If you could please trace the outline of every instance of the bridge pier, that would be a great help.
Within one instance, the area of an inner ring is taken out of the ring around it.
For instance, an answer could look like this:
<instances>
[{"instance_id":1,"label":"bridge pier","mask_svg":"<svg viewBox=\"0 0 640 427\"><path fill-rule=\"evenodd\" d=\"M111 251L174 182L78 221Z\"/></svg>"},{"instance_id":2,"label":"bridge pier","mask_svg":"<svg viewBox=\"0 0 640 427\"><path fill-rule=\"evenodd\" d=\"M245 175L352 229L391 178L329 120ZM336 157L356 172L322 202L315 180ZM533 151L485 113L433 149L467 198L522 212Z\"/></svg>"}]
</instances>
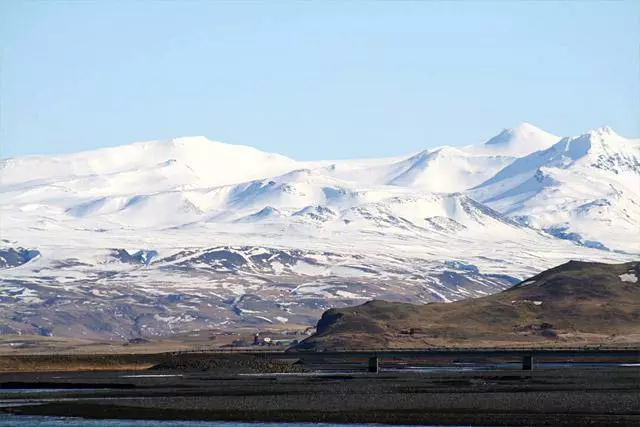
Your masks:
<instances>
[{"instance_id":1,"label":"bridge pier","mask_svg":"<svg viewBox=\"0 0 640 427\"><path fill-rule=\"evenodd\" d=\"M529 371L533 370L534 360L534 359L533 355L524 355L522 361L522 370Z\"/></svg>"},{"instance_id":2,"label":"bridge pier","mask_svg":"<svg viewBox=\"0 0 640 427\"><path fill-rule=\"evenodd\" d=\"M378 356L373 356L369 358L368 365L368 372L373 373L378 373L379 371L379 361Z\"/></svg>"}]
</instances>

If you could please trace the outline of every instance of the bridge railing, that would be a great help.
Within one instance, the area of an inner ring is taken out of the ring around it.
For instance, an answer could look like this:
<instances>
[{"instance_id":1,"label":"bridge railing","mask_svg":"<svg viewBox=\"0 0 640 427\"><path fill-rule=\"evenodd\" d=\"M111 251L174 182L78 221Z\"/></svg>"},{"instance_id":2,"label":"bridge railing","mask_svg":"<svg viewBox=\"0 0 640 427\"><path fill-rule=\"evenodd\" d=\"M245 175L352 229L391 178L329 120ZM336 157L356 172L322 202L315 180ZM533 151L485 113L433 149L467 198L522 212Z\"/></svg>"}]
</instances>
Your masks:
<instances>
[{"instance_id":1,"label":"bridge railing","mask_svg":"<svg viewBox=\"0 0 640 427\"><path fill-rule=\"evenodd\" d=\"M300 354L343 353L345 354L354 353L435 353L477 352L479 353L486 352L560 352L607 352L616 351L631 352L635 351L640 353L640 346L608 346L589 345L585 346L560 347L554 346L520 347L515 346L511 347L438 347L416 348L368 348L364 349L342 348L334 348L323 350L302 350L283 348L253 348L249 347L237 348L218 348L210 346L198 347L175 351L175 353L204 353L253 354L278 354L288 352L293 355Z\"/></svg>"}]
</instances>

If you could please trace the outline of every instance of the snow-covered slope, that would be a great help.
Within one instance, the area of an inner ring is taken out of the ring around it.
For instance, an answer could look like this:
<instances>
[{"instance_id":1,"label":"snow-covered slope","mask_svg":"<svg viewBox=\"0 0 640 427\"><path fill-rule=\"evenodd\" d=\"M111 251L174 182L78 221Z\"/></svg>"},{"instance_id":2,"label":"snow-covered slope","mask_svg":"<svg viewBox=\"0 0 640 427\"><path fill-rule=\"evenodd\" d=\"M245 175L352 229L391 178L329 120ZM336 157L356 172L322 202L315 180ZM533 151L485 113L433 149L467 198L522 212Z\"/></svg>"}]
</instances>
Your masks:
<instances>
[{"instance_id":1,"label":"snow-covered slope","mask_svg":"<svg viewBox=\"0 0 640 427\"><path fill-rule=\"evenodd\" d=\"M411 188L416 190L440 192L460 192L480 184L511 163L516 157L526 155L538 150L548 148L560 139L525 122L516 128L504 130L484 144L456 147L444 146L419 152L408 157L391 159L385 162L374 163L358 161L333 164L324 169L322 173L341 179L367 184L392 185Z\"/></svg>"},{"instance_id":2,"label":"snow-covered slope","mask_svg":"<svg viewBox=\"0 0 640 427\"><path fill-rule=\"evenodd\" d=\"M236 183L271 175L283 173L299 167L297 162L281 155L264 153L254 148L211 141L203 137L185 137L164 141L143 142L62 156L28 156L3 160L0 164L0 175L3 187L24 188L28 186L49 184L54 187L111 196L115 194L206 187Z\"/></svg>"},{"instance_id":3,"label":"snow-covered slope","mask_svg":"<svg viewBox=\"0 0 640 427\"><path fill-rule=\"evenodd\" d=\"M518 127L510 129L505 129L482 145L466 147L467 151L488 155L490 154L504 156L520 157L525 156L534 152L546 149L558 142L560 138L536 127L528 123L522 123Z\"/></svg>"},{"instance_id":4,"label":"snow-covered slope","mask_svg":"<svg viewBox=\"0 0 640 427\"><path fill-rule=\"evenodd\" d=\"M640 241L637 237L640 229L640 145L637 140L624 139L608 128L602 128L577 137L564 138L550 148L522 157L470 192L472 197L519 221L564 237L598 246L607 246L636 253L640 252Z\"/></svg>"},{"instance_id":5,"label":"snow-covered slope","mask_svg":"<svg viewBox=\"0 0 640 427\"><path fill-rule=\"evenodd\" d=\"M198 137L135 144L63 156L30 156L3 160L0 166L0 268L4 268L0 284L0 330L105 337L145 335L213 326L257 325L272 322L311 324L324 309L373 298L419 302L456 300L495 292L524 277L571 259L622 262L634 256L605 250L601 246L638 253L638 143L603 129L575 138L558 138L527 124L501 133L484 144L455 148L447 146L389 159L301 162L249 148L214 142Z\"/></svg>"}]
</instances>

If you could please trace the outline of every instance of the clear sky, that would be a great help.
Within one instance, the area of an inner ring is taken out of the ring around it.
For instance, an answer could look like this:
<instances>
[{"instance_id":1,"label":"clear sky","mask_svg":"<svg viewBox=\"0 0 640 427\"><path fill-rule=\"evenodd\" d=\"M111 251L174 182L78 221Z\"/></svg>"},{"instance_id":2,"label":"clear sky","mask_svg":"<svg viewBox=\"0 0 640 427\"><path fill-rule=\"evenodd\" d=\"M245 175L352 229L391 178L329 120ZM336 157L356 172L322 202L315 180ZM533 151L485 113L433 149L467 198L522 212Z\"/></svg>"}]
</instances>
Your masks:
<instances>
[{"instance_id":1,"label":"clear sky","mask_svg":"<svg viewBox=\"0 0 640 427\"><path fill-rule=\"evenodd\" d=\"M0 44L2 49L0 83L1 156L63 153L146 140L198 135L230 143L249 145L302 160L397 155L439 145L463 145L483 141L501 130L526 121L558 135L574 135L607 124L626 137L640 136L640 1L507 2L438 1L392 2L337 1L333 2L118 1L0 1Z\"/></svg>"}]
</instances>

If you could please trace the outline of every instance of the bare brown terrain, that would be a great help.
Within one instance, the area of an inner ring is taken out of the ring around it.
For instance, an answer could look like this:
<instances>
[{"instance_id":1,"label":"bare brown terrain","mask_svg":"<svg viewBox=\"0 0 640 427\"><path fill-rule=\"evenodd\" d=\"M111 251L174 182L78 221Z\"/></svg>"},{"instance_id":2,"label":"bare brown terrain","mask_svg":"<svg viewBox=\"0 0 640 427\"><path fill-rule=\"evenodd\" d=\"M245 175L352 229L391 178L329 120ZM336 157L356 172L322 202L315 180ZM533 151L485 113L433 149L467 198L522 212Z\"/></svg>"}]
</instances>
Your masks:
<instances>
[{"instance_id":1,"label":"bare brown terrain","mask_svg":"<svg viewBox=\"0 0 640 427\"><path fill-rule=\"evenodd\" d=\"M77 372L100 371L131 371L148 369L160 362L160 357L156 354L147 355L143 354L89 354L67 355L48 355L44 354L26 355L0 356L0 372Z\"/></svg>"},{"instance_id":2,"label":"bare brown terrain","mask_svg":"<svg viewBox=\"0 0 640 427\"><path fill-rule=\"evenodd\" d=\"M608 264L570 262L528 279L506 291L486 297L444 304L433 303L422 306L381 301L371 301L356 307L326 311L317 325L317 332L296 347L303 350L345 349L460 347L489 347L496 348L519 347L636 346L640 343L640 282L629 279L640 276L640 263ZM138 370L148 369L167 360L167 354L214 351L222 349L286 350L291 344L306 337L310 330L303 325L283 327L260 330L260 345L252 345L256 329L194 331L156 339L137 339L126 341L99 341L52 337L13 335L0 337L0 372L95 371ZM271 339L271 346L262 341L266 337Z\"/></svg>"},{"instance_id":3,"label":"bare brown terrain","mask_svg":"<svg viewBox=\"0 0 640 427\"><path fill-rule=\"evenodd\" d=\"M252 347L255 333L259 331L261 339L268 337L272 339L272 346L277 346L278 342L289 343L295 340L299 341L307 337L312 329L305 325L276 325L266 328L238 328L231 330L213 329L193 331L155 338L140 338L128 340L101 340L77 339L66 337L31 335L0 335L0 355L39 354L101 354L131 354L154 353L170 351L199 350Z\"/></svg>"},{"instance_id":4,"label":"bare brown terrain","mask_svg":"<svg viewBox=\"0 0 640 427\"><path fill-rule=\"evenodd\" d=\"M169 336L158 339L138 339L127 341L112 341L80 340L63 337L53 337L14 335L0 336L0 372L27 372L143 370L167 360L168 355L175 353L188 354L192 352L203 353L222 350L284 351L291 343L306 337L305 327L299 325L298 329L290 330L281 327L260 330L260 345L252 345L256 329L241 329L232 331L216 330L197 331ZM270 346L263 342L264 337L271 338Z\"/></svg>"},{"instance_id":5,"label":"bare brown terrain","mask_svg":"<svg viewBox=\"0 0 640 427\"><path fill-rule=\"evenodd\" d=\"M449 371L404 369L403 361L392 358L382 361L382 373L365 373L369 360L329 361L325 352L280 354L283 360L240 353L214 354L216 349L286 350L285 341L304 336L304 331L270 330L259 335L281 341L281 345L251 344L256 330L234 331L201 331L152 341L141 339L123 342L100 342L62 339L51 337L4 337L0 361L0 398L20 403L0 408L0 413L14 418L23 415L71 416L102 419L269 421L274 422L316 422L465 425L492 425L637 426L640 419L637 360L596 357L593 365L561 359L567 366L537 365L535 370L508 369L501 358L472 360L486 369ZM415 305L374 301L353 308L328 310L317 324L317 332L293 349L311 350L371 348L488 347L612 347L637 346L640 341L640 282L640 263L614 265L572 262L549 270L493 296L445 304ZM470 362L470 360L414 360L410 368ZM346 365L348 373L336 372Z\"/></svg>"},{"instance_id":6,"label":"bare brown terrain","mask_svg":"<svg viewBox=\"0 0 640 427\"><path fill-rule=\"evenodd\" d=\"M526 280L505 291L485 297L448 303L432 303L425 305L372 301L355 307L327 310L318 323L316 334L302 342L297 348L307 350L377 348L463 347L572 346L597 345L622 346L640 344L640 263L608 264L571 261Z\"/></svg>"}]
</instances>

